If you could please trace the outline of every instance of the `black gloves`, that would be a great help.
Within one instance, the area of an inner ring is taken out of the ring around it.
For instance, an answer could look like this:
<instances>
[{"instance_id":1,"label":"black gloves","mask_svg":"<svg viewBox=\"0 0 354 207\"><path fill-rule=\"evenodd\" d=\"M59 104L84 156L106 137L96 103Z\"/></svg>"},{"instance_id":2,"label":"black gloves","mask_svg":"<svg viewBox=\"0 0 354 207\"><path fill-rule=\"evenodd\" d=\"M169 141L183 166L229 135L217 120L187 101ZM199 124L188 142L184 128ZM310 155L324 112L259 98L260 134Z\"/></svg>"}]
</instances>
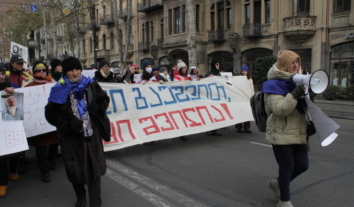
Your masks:
<instances>
[{"instance_id":1,"label":"black gloves","mask_svg":"<svg viewBox=\"0 0 354 207\"><path fill-rule=\"evenodd\" d=\"M294 97L295 99L297 99L304 95L304 91L301 85L297 86L291 93Z\"/></svg>"},{"instance_id":2,"label":"black gloves","mask_svg":"<svg viewBox=\"0 0 354 207\"><path fill-rule=\"evenodd\" d=\"M81 131L83 127L83 121L80 120L76 117L74 117L70 119L69 124L75 133L79 134L82 133Z\"/></svg>"}]
</instances>

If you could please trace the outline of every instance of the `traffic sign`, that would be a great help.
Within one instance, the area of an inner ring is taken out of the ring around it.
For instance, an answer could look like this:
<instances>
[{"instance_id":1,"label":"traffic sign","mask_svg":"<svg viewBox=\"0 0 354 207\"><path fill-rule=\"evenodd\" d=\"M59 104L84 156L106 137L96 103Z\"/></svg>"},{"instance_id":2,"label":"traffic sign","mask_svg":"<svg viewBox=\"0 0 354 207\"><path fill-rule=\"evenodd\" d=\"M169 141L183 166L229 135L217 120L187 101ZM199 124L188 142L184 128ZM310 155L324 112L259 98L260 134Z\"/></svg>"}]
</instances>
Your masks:
<instances>
[{"instance_id":1,"label":"traffic sign","mask_svg":"<svg viewBox=\"0 0 354 207\"><path fill-rule=\"evenodd\" d=\"M30 11L33 12L38 12L38 7L35 5L31 5L30 7Z\"/></svg>"},{"instance_id":2,"label":"traffic sign","mask_svg":"<svg viewBox=\"0 0 354 207\"><path fill-rule=\"evenodd\" d=\"M70 12L70 10L66 8L63 10L64 14L68 15Z\"/></svg>"}]
</instances>

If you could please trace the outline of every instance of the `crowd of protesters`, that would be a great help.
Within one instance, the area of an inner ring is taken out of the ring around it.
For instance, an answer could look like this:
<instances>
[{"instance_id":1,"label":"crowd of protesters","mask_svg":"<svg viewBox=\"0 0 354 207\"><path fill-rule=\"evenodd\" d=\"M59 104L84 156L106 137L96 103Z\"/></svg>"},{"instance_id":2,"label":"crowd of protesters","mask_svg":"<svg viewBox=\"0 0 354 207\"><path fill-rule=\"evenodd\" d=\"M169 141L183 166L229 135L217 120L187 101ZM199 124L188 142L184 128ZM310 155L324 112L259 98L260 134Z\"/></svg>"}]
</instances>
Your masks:
<instances>
[{"instance_id":1,"label":"crowd of protesters","mask_svg":"<svg viewBox=\"0 0 354 207\"><path fill-rule=\"evenodd\" d=\"M50 171L58 169L55 160L58 156L59 145L68 179L71 182L77 198L76 206L85 206L86 198L85 184L87 184L90 206L101 206L101 184L100 177L106 173L106 165L102 139L109 141L110 126L106 111L110 100L97 82L103 82L133 84L145 84L149 82L157 82L161 84L173 81L185 81L198 80L215 76L221 76L221 61L212 59L210 70L204 75L198 74L195 66L188 67L182 60L178 60L169 72L166 67L159 67L147 60L141 61L141 70L137 64L129 64L123 71L121 75L114 74L108 61L101 61L98 66L92 79L82 75L82 65L76 57L69 57L61 61L57 59L52 60L49 67L43 62L39 61L34 63L31 70L26 72L22 67L25 62L20 55L12 55L8 70L0 63L0 89L10 95L14 93L16 88L36 86L46 84L56 83L51 91L45 111L45 117L50 124L56 127L57 131L39 135L28 139L29 145L34 146L41 176L42 182L51 182ZM289 186L290 181L306 170L308 166L308 161L306 147L306 134L297 135L299 130L305 131L306 121L299 105L303 90L299 87L294 87L285 95L278 95L274 92L266 96L266 109L270 116L269 120L276 120L281 121L277 114L289 119L302 119L301 126L290 128L294 131L284 131L277 133L277 125L268 124L276 130L267 131L267 140L272 143L274 154L279 166L279 175L267 184L275 193L280 200L277 206L291 206ZM24 152L0 156L0 197L5 197L9 179L15 181L19 179L20 160L25 158ZM278 55L278 61L270 70L268 79L276 78L279 83L290 75L300 71L300 58L297 54L290 51L281 51ZM246 76L252 95L254 94L253 81L248 67L244 65L241 69L241 75ZM249 121L235 125L238 133L251 133ZM275 102L286 105L287 115L281 115L282 110L277 108ZM219 130L213 130L206 133L209 135L222 136ZM294 152L297 157L301 157L300 161L289 155ZM181 140L188 141L184 135ZM148 146L154 142L144 143Z\"/></svg>"}]
</instances>

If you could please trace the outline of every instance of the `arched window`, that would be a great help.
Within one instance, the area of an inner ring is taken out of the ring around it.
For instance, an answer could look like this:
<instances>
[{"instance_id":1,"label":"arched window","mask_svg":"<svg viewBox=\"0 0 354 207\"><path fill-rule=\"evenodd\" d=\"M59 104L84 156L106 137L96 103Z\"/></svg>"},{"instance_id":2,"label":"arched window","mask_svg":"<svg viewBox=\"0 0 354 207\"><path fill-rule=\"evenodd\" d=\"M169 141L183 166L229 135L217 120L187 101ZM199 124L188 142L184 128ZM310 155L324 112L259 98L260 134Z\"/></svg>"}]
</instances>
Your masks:
<instances>
[{"instance_id":1,"label":"arched window","mask_svg":"<svg viewBox=\"0 0 354 207\"><path fill-rule=\"evenodd\" d=\"M105 50L106 50L106 36L107 35L103 34L102 41L102 49Z\"/></svg>"},{"instance_id":2,"label":"arched window","mask_svg":"<svg viewBox=\"0 0 354 207\"><path fill-rule=\"evenodd\" d=\"M163 17L160 22L160 38L162 38L163 40L164 36L164 26Z\"/></svg>"},{"instance_id":3,"label":"arched window","mask_svg":"<svg viewBox=\"0 0 354 207\"><path fill-rule=\"evenodd\" d=\"M114 47L114 35L112 31L110 34L110 49L112 49L113 51Z\"/></svg>"},{"instance_id":4,"label":"arched window","mask_svg":"<svg viewBox=\"0 0 354 207\"><path fill-rule=\"evenodd\" d=\"M151 42L150 40L151 43L154 39L154 26L152 20L151 23L151 40L150 38Z\"/></svg>"}]
</instances>

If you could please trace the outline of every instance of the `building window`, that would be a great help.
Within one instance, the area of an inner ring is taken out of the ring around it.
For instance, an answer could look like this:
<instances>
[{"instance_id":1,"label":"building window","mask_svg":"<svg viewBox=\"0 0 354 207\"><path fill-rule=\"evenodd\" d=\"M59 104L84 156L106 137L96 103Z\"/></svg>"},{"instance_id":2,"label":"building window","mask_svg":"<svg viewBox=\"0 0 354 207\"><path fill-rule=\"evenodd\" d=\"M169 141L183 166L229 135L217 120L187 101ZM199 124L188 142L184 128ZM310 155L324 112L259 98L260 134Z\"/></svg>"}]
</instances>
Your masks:
<instances>
[{"instance_id":1,"label":"building window","mask_svg":"<svg viewBox=\"0 0 354 207\"><path fill-rule=\"evenodd\" d=\"M182 10L182 17L181 15L182 19L182 23L181 21L182 27L182 33L186 32L186 9L184 4L181 8Z\"/></svg>"},{"instance_id":2,"label":"building window","mask_svg":"<svg viewBox=\"0 0 354 207\"><path fill-rule=\"evenodd\" d=\"M349 86L350 85L354 85L354 42L350 42L332 47L331 57L330 80L330 84L335 85L339 85L345 87Z\"/></svg>"},{"instance_id":3,"label":"building window","mask_svg":"<svg viewBox=\"0 0 354 207\"><path fill-rule=\"evenodd\" d=\"M105 50L106 50L106 36L107 35L103 34L102 41L102 49Z\"/></svg>"},{"instance_id":4,"label":"building window","mask_svg":"<svg viewBox=\"0 0 354 207\"><path fill-rule=\"evenodd\" d=\"M175 25L174 23L175 28L174 33L176 34L180 33L180 27L181 23L180 14L180 7L178 7L174 9L174 21Z\"/></svg>"},{"instance_id":5,"label":"building window","mask_svg":"<svg viewBox=\"0 0 354 207\"><path fill-rule=\"evenodd\" d=\"M93 42L91 38L90 39L90 51L91 55L93 51Z\"/></svg>"},{"instance_id":6,"label":"building window","mask_svg":"<svg viewBox=\"0 0 354 207\"><path fill-rule=\"evenodd\" d=\"M196 19L195 18L196 22L196 32L199 32L200 30L200 19L199 21L200 15L200 5L196 5L196 15L195 13Z\"/></svg>"},{"instance_id":7,"label":"building window","mask_svg":"<svg viewBox=\"0 0 354 207\"><path fill-rule=\"evenodd\" d=\"M245 24L248 25L251 23L250 20L251 22L250 18L250 14L251 16L250 11L251 13L250 8L250 4L248 3L249 4L245 4Z\"/></svg>"},{"instance_id":8,"label":"building window","mask_svg":"<svg viewBox=\"0 0 354 207\"><path fill-rule=\"evenodd\" d=\"M85 54L86 50L85 39L83 39L82 42L82 53Z\"/></svg>"},{"instance_id":9,"label":"building window","mask_svg":"<svg viewBox=\"0 0 354 207\"><path fill-rule=\"evenodd\" d=\"M255 21L252 23L257 24L261 24L261 0L254 0L254 11L253 15L254 19L253 21Z\"/></svg>"},{"instance_id":10,"label":"building window","mask_svg":"<svg viewBox=\"0 0 354 207\"><path fill-rule=\"evenodd\" d=\"M172 33L172 9L169 9L168 12L168 21L169 21L168 23L169 25L168 24L169 28L168 34L171 35Z\"/></svg>"},{"instance_id":11,"label":"building window","mask_svg":"<svg viewBox=\"0 0 354 207\"><path fill-rule=\"evenodd\" d=\"M309 15L310 13L310 0L294 0L294 5L293 10L294 8L293 16L300 16Z\"/></svg>"},{"instance_id":12,"label":"building window","mask_svg":"<svg viewBox=\"0 0 354 207\"><path fill-rule=\"evenodd\" d=\"M162 38L163 40L164 36L164 26L163 17L160 22L160 38Z\"/></svg>"},{"instance_id":13,"label":"building window","mask_svg":"<svg viewBox=\"0 0 354 207\"><path fill-rule=\"evenodd\" d=\"M334 3L334 12L336 13L350 11L351 7L351 0L335 0Z\"/></svg>"},{"instance_id":14,"label":"building window","mask_svg":"<svg viewBox=\"0 0 354 207\"><path fill-rule=\"evenodd\" d=\"M265 23L270 23L270 0L265 0Z\"/></svg>"},{"instance_id":15,"label":"building window","mask_svg":"<svg viewBox=\"0 0 354 207\"><path fill-rule=\"evenodd\" d=\"M114 47L114 36L113 32L111 32L110 37L110 43L111 47L110 47L113 51Z\"/></svg>"},{"instance_id":16,"label":"building window","mask_svg":"<svg viewBox=\"0 0 354 207\"><path fill-rule=\"evenodd\" d=\"M232 12L231 5L230 1L220 1L220 2L212 4L210 8L211 28L212 31L218 30L231 29L232 21ZM216 22L216 26L215 24Z\"/></svg>"},{"instance_id":17,"label":"building window","mask_svg":"<svg viewBox=\"0 0 354 207\"><path fill-rule=\"evenodd\" d=\"M151 42L154 40L154 26L152 21L150 24L151 37L150 41L151 39L150 43Z\"/></svg>"}]
</instances>

